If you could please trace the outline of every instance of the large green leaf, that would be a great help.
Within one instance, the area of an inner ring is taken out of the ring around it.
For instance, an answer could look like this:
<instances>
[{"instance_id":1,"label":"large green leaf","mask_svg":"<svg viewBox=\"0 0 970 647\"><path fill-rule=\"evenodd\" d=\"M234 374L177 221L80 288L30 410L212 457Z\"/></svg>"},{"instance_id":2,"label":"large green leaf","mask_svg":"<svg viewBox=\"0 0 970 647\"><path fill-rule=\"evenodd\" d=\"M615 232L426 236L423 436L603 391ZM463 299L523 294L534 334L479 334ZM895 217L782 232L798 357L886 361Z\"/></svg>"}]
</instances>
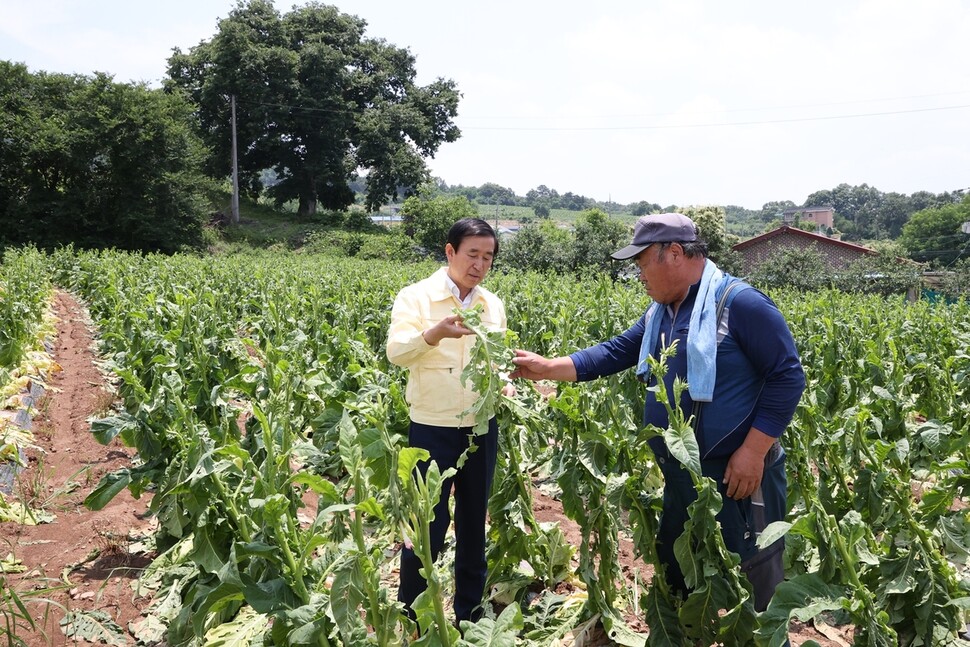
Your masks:
<instances>
[{"instance_id":1,"label":"large green leaf","mask_svg":"<svg viewBox=\"0 0 970 647\"><path fill-rule=\"evenodd\" d=\"M678 615L678 608L672 599L661 586L655 584L649 588L645 601L643 610L646 622L650 628L650 645L658 647L682 647L686 641L686 637Z\"/></svg>"},{"instance_id":2,"label":"large green leaf","mask_svg":"<svg viewBox=\"0 0 970 647\"><path fill-rule=\"evenodd\" d=\"M759 647L781 647L788 639L788 628L791 620L808 621L824 611L834 611L842 608L846 600L847 591L841 587L829 584L813 573L799 575L778 585L766 611L760 617L759 627L756 631L756 637Z\"/></svg>"},{"instance_id":3,"label":"large green leaf","mask_svg":"<svg viewBox=\"0 0 970 647\"><path fill-rule=\"evenodd\" d=\"M363 621L359 612L362 603L365 599L365 593L361 585L363 577L358 560L349 555L341 567L333 574L333 582L330 593L331 608L333 615L345 644L361 644L366 641L367 628Z\"/></svg>"},{"instance_id":4,"label":"large green leaf","mask_svg":"<svg viewBox=\"0 0 970 647\"><path fill-rule=\"evenodd\" d=\"M505 608L499 616L494 621L488 618L484 618L474 623L463 621L461 625L464 637L456 643L461 646L490 647L514 647L518 644L517 639L518 633L523 629L523 616L518 604L512 604Z\"/></svg>"},{"instance_id":5,"label":"large green leaf","mask_svg":"<svg viewBox=\"0 0 970 647\"><path fill-rule=\"evenodd\" d=\"M97 487L85 498L84 505L88 508L95 511L103 509L115 496L131 483L131 473L129 469L124 468L103 476Z\"/></svg>"},{"instance_id":6,"label":"large green leaf","mask_svg":"<svg viewBox=\"0 0 970 647\"><path fill-rule=\"evenodd\" d=\"M668 428L664 433L664 440L668 449L673 457L698 477L702 473L701 469L699 447L693 429L689 426L685 425L679 428Z\"/></svg>"},{"instance_id":7,"label":"large green leaf","mask_svg":"<svg viewBox=\"0 0 970 647\"><path fill-rule=\"evenodd\" d=\"M122 413L115 415L91 421L91 432L100 443L106 445L110 443L119 434L136 429L139 425L137 418L126 413Z\"/></svg>"}]
</instances>

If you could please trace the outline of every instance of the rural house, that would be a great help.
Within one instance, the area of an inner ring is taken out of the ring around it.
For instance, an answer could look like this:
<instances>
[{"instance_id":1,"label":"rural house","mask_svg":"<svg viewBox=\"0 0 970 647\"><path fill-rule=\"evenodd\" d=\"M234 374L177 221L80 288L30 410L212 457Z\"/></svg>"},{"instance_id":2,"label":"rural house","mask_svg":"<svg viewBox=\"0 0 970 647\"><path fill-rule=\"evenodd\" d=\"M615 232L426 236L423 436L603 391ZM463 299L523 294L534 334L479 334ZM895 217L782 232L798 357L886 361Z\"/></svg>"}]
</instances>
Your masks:
<instances>
[{"instance_id":1,"label":"rural house","mask_svg":"<svg viewBox=\"0 0 970 647\"><path fill-rule=\"evenodd\" d=\"M830 206L813 206L788 209L782 213L782 223L789 225L794 224L796 219L802 223L814 223L818 231L823 232L827 232L834 229L834 208Z\"/></svg>"},{"instance_id":2,"label":"rural house","mask_svg":"<svg viewBox=\"0 0 970 647\"><path fill-rule=\"evenodd\" d=\"M878 255L878 252L868 248L785 225L781 227L733 246L733 250L741 254L745 273L750 273L778 251L791 248L815 248L821 253L829 266L834 269L842 268L865 256Z\"/></svg>"}]
</instances>

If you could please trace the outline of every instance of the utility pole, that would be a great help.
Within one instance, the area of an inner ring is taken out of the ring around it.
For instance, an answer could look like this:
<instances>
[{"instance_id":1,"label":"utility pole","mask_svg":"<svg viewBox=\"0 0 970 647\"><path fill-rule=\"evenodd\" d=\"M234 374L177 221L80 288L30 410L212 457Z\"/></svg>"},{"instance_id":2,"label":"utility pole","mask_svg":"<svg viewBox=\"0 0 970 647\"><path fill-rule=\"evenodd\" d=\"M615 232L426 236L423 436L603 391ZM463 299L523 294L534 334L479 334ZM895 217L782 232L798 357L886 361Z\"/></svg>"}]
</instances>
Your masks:
<instances>
[{"instance_id":1,"label":"utility pole","mask_svg":"<svg viewBox=\"0 0 970 647\"><path fill-rule=\"evenodd\" d=\"M232 188L231 211L231 223L238 224L240 219L239 208L239 187L238 178L237 155L236 113L235 102L235 95L231 95L231 123L232 139L231 143L232 169Z\"/></svg>"}]
</instances>

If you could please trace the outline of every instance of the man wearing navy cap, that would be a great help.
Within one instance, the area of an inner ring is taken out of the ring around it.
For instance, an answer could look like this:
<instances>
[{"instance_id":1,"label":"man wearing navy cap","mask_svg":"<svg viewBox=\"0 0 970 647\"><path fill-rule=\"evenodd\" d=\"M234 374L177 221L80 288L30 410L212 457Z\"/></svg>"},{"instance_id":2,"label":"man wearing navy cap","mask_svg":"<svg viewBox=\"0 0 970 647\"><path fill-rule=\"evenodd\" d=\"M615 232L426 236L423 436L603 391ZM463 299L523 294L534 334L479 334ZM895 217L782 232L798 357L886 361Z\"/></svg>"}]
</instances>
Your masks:
<instances>
[{"instance_id":1,"label":"man wearing navy cap","mask_svg":"<svg viewBox=\"0 0 970 647\"><path fill-rule=\"evenodd\" d=\"M662 380L671 395L675 378L688 382L679 402L682 411L695 414L694 428L701 455L703 473L719 483L724 505L717 516L727 548L741 555L742 568L753 585L755 610L763 612L783 574L783 538L759 552L756 537L770 523L785 518L787 487L784 451L778 441L793 415L806 383L790 329L774 303L758 290L718 269L707 257L707 247L690 217L677 213L645 215L636 221L632 243L611 255L615 260L633 260L640 270L640 279L653 302L636 324L617 337L567 356L549 359L527 351L517 351L515 376L533 380L586 381L634 367L640 380L652 383L647 356L658 358L662 349L676 343L676 354L668 359L668 369ZM674 555L674 542L683 532L689 505L697 498L689 472L669 453L661 436L649 440L666 480L657 550L672 588L686 595L684 577ZM647 390L642 422L664 429L669 425L666 408Z\"/></svg>"}]
</instances>

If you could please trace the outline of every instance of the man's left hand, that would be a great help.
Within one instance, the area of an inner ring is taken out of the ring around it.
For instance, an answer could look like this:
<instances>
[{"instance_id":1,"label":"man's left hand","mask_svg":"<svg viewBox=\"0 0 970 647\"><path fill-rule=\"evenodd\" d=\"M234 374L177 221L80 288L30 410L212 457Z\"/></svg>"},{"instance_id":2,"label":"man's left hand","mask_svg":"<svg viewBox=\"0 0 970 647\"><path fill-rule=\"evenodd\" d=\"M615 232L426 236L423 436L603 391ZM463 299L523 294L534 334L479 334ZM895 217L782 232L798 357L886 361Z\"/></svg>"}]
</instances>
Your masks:
<instances>
[{"instance_id":1,"label":"man's left hand","mask_svg":"<svg viewBox=\"0 0 970 647\"><path fill-rule=\"evenodd\" d=\"M723 483L727 485L727 496L737 501L751 496L760 485L764 470L764 454L759 455L757 451L743 445L732 454L725 470Z\"/></svg>"}]
</instances>

